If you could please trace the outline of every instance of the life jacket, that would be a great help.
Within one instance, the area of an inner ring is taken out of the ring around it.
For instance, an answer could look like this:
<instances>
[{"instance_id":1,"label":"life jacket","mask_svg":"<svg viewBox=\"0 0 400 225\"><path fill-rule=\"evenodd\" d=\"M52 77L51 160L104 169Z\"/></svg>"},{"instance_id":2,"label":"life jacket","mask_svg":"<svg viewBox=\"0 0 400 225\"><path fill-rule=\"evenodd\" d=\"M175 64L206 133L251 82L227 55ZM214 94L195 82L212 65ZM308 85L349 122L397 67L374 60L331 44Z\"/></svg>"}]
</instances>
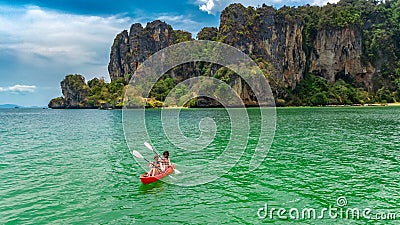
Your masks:
<instances>
[{"instance_id":1,"label":"life jacket","mask_svg":"<svg viewBox=\"0 0 400 225\"><path fill-rule=\"evenodd\" d=\"M170 166L170 162L169 159L165 158L163 158L165 159L161 161L161 164L165 167L169 167Z\"/></svg>"}]
</instances>

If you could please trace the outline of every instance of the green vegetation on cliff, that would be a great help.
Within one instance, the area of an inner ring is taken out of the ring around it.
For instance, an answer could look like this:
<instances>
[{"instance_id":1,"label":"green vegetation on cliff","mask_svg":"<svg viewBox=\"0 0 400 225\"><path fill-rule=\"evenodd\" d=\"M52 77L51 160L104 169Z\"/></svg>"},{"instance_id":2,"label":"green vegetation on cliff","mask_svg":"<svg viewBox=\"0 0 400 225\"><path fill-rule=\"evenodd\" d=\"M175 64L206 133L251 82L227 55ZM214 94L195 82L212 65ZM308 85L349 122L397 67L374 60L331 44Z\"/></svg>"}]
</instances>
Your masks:
<instances>
[{"instance_id":1,"label":"green vegetation on cliff","mask_svg":"<svg viewBox=\"0 0 400 225\"><path fill-rule=\"evenodd\" d=\"M361 29L363 50L361 58L364 65L370 64L376 68L380 69L374 78L374 92L383 87L392 91L398 91L396 84L400 82L400 0L394 0L379 1L375 0L342 0L335 4L328 4L322 7L308 5L299 7L284 7L278 10L278 14L295 18L300 18L304 24L303 35L303 47L306 54L310 54L314 47L312 44L316 37L318 30L325 29L339 29L347 27L356 27Z\"/></svg>"},{"instance_id":2,"label":"green vegetation on cliff","mask_svg":"<svg viewBox=\"0 0 400 225\"><path fill-rule=\"evenodd\" d=\"M340 105L361 104L372 103L376 100L381 102L381 99L375 99L371 96L365 90L361 88L357 88L347 83L341 79L333 83L328 82L324 79L320 77L314 75L310 75L305 79L296 87L291 94L290 99L288 103L290 105L298 105L302 106L307 105Z\"/></svg>"},{"instance_id":3,"label":"green vegetation on cliff","mask_svg":"<svg viewBox=\"0 0 400 225\"><path fill-rule=\"evenodd\" d=\"M99 107L106 104L111 105L117 107L122 107L123 102L124 86L124 82L122 78L112 81L108 83L103 79L94 78L91 80L89 80L87 84L89 88L89 95L87 99L88 104L92 106Z\"/></svg>"},{"instance_id":4,"label":"green vegetation on cliff","mask_svg":"<svg viewBox=\"0 0 400 225\"><path fill-rule=\"evenodd\" d=\"M89 80L86 85L85 79L82 75L76 74L71 74L66 76L64 80L61 83L62 92L64 96L52 99L48 106L51 108L105 108L122 107L123 102L124 86L123 79L118 79L109 83L105 82L104 78L94 78L91 80Z\"/></svg>"}]
</instances>

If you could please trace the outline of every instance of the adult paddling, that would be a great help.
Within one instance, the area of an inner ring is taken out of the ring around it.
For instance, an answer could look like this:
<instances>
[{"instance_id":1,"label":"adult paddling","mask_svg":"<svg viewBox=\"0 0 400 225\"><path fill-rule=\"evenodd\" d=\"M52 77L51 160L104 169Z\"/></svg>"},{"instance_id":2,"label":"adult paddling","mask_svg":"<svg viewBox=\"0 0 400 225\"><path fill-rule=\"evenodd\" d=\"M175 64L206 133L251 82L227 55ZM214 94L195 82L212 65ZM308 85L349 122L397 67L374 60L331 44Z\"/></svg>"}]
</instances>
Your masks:
<instances>
[{"instance_id":1,"label":"adult paddling","mask_svg":"<svg viewBox=\"0 0 400 225\"><path fill-rule=\"evenodd\" d=\"M163 157L165 157L161 160L161 164L162 168L169 168L167 167L171 166L171 164L169 160L169 153L168 151L164 151L163 153Z\"/></svg>"}]
</instances>

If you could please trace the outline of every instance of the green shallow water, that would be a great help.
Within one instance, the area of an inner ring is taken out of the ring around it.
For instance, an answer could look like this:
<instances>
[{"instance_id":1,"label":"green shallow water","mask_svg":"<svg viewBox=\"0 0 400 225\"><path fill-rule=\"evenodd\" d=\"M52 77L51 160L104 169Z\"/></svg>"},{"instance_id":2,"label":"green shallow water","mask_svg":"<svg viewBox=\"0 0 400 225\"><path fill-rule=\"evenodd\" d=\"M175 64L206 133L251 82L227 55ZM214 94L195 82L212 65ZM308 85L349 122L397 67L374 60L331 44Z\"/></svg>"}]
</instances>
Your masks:
<instances>
[{"instance_id":1,"label":"green shallow water","mask_svg":"<svg viewBox=\"0 0 400 225\"><path fill-rule=\"evenodd\" d=\"M216 223L220 224L287 223L320 224L336 223L343 224L399 223L397 221L373 221L363 218L356 220L323 219L319 220L284 220L276 218L260 220L257 215L258 209L267 203L269 207L299 208L310 207L318 209L335 205L338 197L347 197L347 207L372 208L374 212L396 212L400 219L400 107L345 107L340 108L277 108L277 118L276 135L267 157L258 169L251 173L247 172L249 160L257 139L257 129L252 129L248 148L241 159L230 171L211 183L190 187L184 187L162 182L144 186L138 179L143 170L132 157L124 138L121 111L14 109L0 110L0 223L21 224L62 223L141 224L177 223L205 224ZM170 148L173 161L183 166L192 160L209 160L220 153L220 148L227 145L226 130L230 128L225 110L220 109L197 109L181 111L181 130L188 136L197 137L200 132L195 125L200 121L196 118L209 117L215 120L219 130L215 139L206 149L191 152L174 149L162 133L159 123L159 110L149 110L147 123L153 145L158 149ZM251 126L258 128L258 110L248 109ZM143 146L138 144L138 150L146 151Z\"/></svg>"}]
</instances>

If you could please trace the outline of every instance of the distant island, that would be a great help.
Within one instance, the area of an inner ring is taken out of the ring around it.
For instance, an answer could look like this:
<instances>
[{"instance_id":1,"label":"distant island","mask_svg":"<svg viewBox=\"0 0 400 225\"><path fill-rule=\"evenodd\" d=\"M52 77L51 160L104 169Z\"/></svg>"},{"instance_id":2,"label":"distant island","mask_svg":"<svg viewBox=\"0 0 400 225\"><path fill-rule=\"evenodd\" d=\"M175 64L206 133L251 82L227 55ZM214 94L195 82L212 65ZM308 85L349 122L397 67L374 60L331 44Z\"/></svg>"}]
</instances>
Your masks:
<instances>
[{"instance_id":1,"label":"distant island","mask_svg":"<svg viewBox=\"0 0 400 225\"><path fill-rule=\"evenodd\" d=\"M400 101L400 12L397 1L343 0L335 4L328 4L322 7L317 6L283 7L278 10L264 4L259 8L245 7L240 4L232 4L221 12L219 28L213 27L205 27L197 35L197 40L209 40L222 42L235 47L247 54L255 61L265 74L273 92L277 106L336 105L370 104L377 103L391 103ZM117 35L112 44L108 69L111 82L105 82L104 79L95 78L86 82L83 76L78 74L68 75L61 83L63 97L52 99L48 106L52 108L102 108L106 109L123 107L123 97L124 89L139 65L145 61L148 57L161 49L181 42L193 40L191 33L180 30L175 30L165 22L156 20L143 27L138 23L132 25L129 31L125 30ZM181 65L168 72L156 84L149 95L148 107L159 107L174 86L185 79L196 76L207 76L220 79L232 86L240 95L246 105L256 101L249 88L235 73L218 65L204 62L193 62ZM215 101L198 98L187 103L187 107L215 107ZM185 89L182 89L182 96L186 95Z\"/></svg>"},{"instance_id":2,"label":"distant island","mask_svg":"<svg viewBox=\"0 0 400 225\"><path fill-rule=\"evenodd\" d=\"M0 109L4 109L15 108L23 108L23 107L18 105L12 104L1 104L0 107Z\"/></svg>"},{"instance_id":3,"label":"distant island","mask_svg":"<svg viewBox=\"0 0 400 225\"><path fill-rule=\"evenodd\" d=\"M22 106L14 104L0 104L0 109L4 109L17 108L48 108L45 106Z\"/></svg>"}]
</instances>

